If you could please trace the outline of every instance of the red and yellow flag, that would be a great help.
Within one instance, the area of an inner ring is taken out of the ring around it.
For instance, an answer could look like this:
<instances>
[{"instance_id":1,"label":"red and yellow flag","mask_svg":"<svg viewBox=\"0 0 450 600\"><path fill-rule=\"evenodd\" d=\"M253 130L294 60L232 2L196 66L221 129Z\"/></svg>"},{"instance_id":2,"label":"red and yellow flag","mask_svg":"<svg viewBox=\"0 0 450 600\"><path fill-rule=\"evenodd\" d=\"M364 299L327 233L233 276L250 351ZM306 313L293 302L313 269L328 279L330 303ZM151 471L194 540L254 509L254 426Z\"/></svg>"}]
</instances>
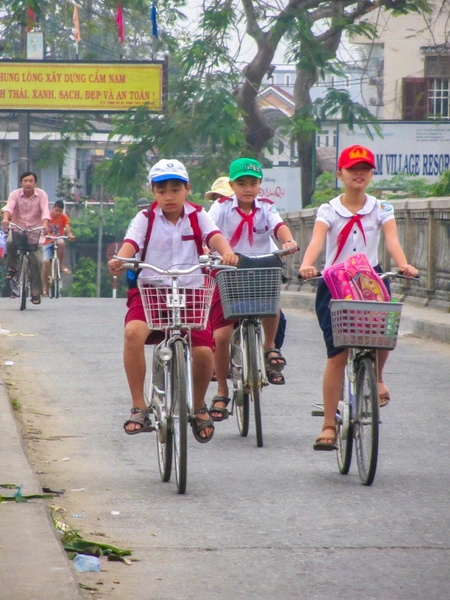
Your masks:
<instances>
[{"instance_id":1,"label":"red and yellow flag","mask_svg":"<svg viewBox=\"0 0 450 600\"><path fill-rule=\"evenodd\" d=\"M79 17L78 12L78 8L77 4L74 4L73 20L74 26L74 34L76 42L77 43L81 42L80 30Z\"/></svg>"},{"instance_id":2,"label":"red and yellow flag","mask_svg":"<svg viewBox=\"0 0 450 600\"><path fill-rule=\"evenodd\" d=\"M36 15L32 8L28 7L27 10L27 31L30 32L33 30L35 22Z\"/></svg>"}]
</instances>

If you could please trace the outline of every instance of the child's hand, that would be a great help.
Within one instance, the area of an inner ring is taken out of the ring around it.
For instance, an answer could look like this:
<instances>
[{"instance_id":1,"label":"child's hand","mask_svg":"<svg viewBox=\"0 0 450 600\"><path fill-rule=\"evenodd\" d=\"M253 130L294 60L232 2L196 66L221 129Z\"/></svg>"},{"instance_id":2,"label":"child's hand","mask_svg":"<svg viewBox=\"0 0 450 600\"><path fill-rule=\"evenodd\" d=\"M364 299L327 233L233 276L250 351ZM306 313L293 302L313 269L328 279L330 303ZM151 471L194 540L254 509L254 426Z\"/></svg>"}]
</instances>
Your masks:
<instances>
[{"instance_id":1,"label":"child's hand","mask_svg":"<svg viewBox=\"0 0 450 600\"><path fill-rule=\"evenodd\" d=\"M123 267L123 263L120 261L116 259L111 259L108 263L108 269L111 275L116 276L122 271Z\"/></svg>"},{"instance_id":2,"label":"child's hand","mask_svg":"<svg viewBox=\"0 0 450 600\"><path fill-rule=\"evenodd\" d=\"M314 266L304 266L302 265L299 270L299 273L302 278L302 279L306 279L315 277L319 274Z\"/></svg>"},{"instance_id":3,"label":"child's hand","mask_svg":"<svg viewBox=\"0 0 450 600\"><path fill-rule=\"evenodd\" d=\"M222 264L229 266L237 266L239 261L239 257L236 254L232 253L227 253L223 255L222 256Z\"/></svg>"},{"instance_id":4,"label":"child's hand","mask_svg":"<svg viewBox=\"0 0 450 600\"><path fill-rule=\"evenodd\" d=\"M290 250L289 254L293 254L294 253L298 250L298 246L296 242L292 240L284 243L283 242L282 248L283 250L288 249Z\"/></svg>"},{"instance_id":5,"label":"child's hand","mask_svg":"<svg viewBox=\"0 0 450 600\"><path fill-rule=\"evenodd\" d=\"M400 273L406 276L414 277L418 277L419 273L417 269L414 266L407 264L399 267Z\"/></svg>"}]
</instances>

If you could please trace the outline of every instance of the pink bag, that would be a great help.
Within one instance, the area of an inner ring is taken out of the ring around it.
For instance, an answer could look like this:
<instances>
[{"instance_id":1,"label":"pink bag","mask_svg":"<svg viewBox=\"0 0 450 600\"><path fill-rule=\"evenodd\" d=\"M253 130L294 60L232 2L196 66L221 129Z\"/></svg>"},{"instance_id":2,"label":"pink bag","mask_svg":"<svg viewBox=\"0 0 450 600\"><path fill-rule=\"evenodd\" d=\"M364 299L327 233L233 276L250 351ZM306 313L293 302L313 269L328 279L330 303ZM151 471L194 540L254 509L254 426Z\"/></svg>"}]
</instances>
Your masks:
<instances>
[{"instance_id":1,"label":"pink bag","mask_svg":"<svg viewBox=\"0 0 450 600\"><path fill-rule=\"evenodd\" d=\"M383 301L389 302L390 298L389 294L382 280L378 274L369 263L366 256L362 253L351 256L341 263L337 263L324 270L323 275L325 281L331 292L332 298L337 299L360 300Z\"/></svg>"}]
</instances>

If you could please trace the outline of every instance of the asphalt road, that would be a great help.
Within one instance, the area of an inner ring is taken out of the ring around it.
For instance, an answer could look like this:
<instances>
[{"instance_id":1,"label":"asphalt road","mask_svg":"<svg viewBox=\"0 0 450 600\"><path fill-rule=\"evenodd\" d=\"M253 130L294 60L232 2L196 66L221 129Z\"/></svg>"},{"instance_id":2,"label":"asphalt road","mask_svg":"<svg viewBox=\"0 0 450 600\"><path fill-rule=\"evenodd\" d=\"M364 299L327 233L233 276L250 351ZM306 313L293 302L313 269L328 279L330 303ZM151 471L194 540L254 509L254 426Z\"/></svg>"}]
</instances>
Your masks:
<instances>
[{"instance_id":1,"label":"asphalt road","mask_svg":"<svg viewBox=\"0 0 450 600\"><path fill-rule=\"evenodd\" d=\"M103 573L80 574L80 581L96 586L100 592L85 597L146 600L251 599L426 600L449 598L448 573L450 555L448 499L450 495L449 346L403 336L386 366L386 379L391 392L391 404L382 411L381 442L378 471L372 488L360 486L355 464L347 477L338 473L334 453L313 453L312 442L320 430L321 420L310 416L312 402L320 399L321 376L325 360L321 336L313 313L288 309L288 334L285 346L287 386L265 388L263 395L264 448L257 449L253 426L247 439L239 437L234 417L218 425L212 443L200 446L190 435L187 495L179 497L173 482L163 484L159 478L154 433L130 437L123 433L122 424L129 414L129 399L122 364L122 325L125 308L123 300L62 298L19 313L16 301L0 299L1 328L34 336L1 336L2 359L15 361L13 367L2 366L2 373L22 408L25 443L42 485L67 491L56 503L66 510L66 520L85 536L132 549L135 561L131 566L103 561ZM208 399L215 390L211 383Z\"/></svg>"}]
</instances>

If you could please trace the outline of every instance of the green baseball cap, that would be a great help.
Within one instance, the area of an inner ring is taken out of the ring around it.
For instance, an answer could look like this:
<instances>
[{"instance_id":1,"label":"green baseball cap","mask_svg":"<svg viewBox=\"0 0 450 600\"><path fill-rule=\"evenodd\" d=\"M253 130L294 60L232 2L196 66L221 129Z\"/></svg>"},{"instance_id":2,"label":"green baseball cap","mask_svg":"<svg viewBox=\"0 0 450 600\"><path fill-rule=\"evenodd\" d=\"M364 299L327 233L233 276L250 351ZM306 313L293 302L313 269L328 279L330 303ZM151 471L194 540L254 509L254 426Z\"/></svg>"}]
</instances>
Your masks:
<instances>
[{"instance_id":1,"label":"green baseball cap","mask_svg":"<svg viewBox=\"0 0 450 600\"><path fill-rule=\"evenodd\" d=\"M250 158L240 158L230 163L230 181L234 182L237 178L247 176L256 177L254 178L262 179L262 169L261 165L257 160Z\"/></svg>"}]
</instances>

